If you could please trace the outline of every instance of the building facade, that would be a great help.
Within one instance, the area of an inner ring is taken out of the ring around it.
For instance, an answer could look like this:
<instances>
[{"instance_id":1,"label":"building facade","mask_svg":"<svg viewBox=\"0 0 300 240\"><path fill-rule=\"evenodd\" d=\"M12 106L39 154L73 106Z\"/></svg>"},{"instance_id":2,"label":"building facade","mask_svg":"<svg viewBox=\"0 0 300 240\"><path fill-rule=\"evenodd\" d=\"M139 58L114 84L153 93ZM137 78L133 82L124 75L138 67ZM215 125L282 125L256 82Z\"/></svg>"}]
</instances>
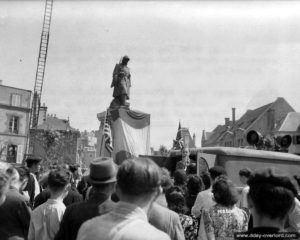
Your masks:
<instances>
[{"instance_id":1,"label":"building facade","mask_svg":"<svg viewBox=\"0 0 300 240\"><path fill-rule=\"evenodd\" d=\"M89 167L91 161L96 158L96 152L97 140L97 136L96 138L97 131L93 131L89 132L85 131L80 134L81 135L79 140L78 142L78 146L79 160L82 167Z\"/></svg>"},{"instance_id":2,"label":"building facade","mask_svg":"<svg viewBox=\"0 0 300 240\"><path fill-rule=\"evenodd\" d=\"M236 121L235 113L236 109L232 107L232 119L228 118L225 118L225 125L219 125L211 132L207 132L203 129L202 138L202 147L222 146L229 147L247 147L248 145L246 138L248 131L254 130L260 133L264 136L270 137L274 137L276 133L277 129L279 129L287 115L291 112L295 112L295 111L284 98L279 97L273 102L252 110L248 110Z\"/></svg>"},{"instance_id":3,"label":"building facade","mask_svg":"<svg viewBox=\"0 0 300 240\"><path fill-rule=\"evenodd\" d=\"M2 85L2 81L0 81L0 160L15 163L22 163L24 155L26 151L27 141L29 130L30 113L31 97L32 91L18 88Z\"/></svg>"},{"instance_id":4,"label":"building facade","mask_svg":"<svg viewBox=\"0 0 300 240\"><path fill-rule=\"evenodd\" d=\"M195 148L196 146L195 141L196 143L196 137L194 132L193 136L194 137L192 137L188 128L182 127L180 122L179 124L175 140L173 140L173 149L181 149L185 147L190 148Z\"/></svg>"}]
</instances>

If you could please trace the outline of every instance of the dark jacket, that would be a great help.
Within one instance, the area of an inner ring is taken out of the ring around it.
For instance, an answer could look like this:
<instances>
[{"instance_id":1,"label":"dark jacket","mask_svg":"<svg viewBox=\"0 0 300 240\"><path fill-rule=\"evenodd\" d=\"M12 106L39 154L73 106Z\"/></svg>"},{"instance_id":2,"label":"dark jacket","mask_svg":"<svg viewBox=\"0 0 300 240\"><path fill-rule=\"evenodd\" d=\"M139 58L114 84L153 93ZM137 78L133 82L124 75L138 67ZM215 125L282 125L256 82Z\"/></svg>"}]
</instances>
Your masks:
<instances>
[{"instance_id":1,"label":"dark jacket","mask_svg":"<svg viewBox=\"0 0 300 240\"><path fill-rule=\"evenodd\" d=\"M6 195L6 199L4 203L0 207L0 239L7 239L10 237L17 236L21 238L27 239L28 232L30 221L31 209L29 203L25 196L21 195L17 189L11 188Z\"/></svg>"},{"instance_id":2,"label":"dark jacket","mask_svg":"<svg viewBox=\"0 0 300 240\"><path fill-rule=\"evenodd\" d=\"M83 199L81 195L81 194L78 193L76 189L71 188L68 193L66 197L64 198L63 203L64 203L66 207L72 204L77 202L81 202ZM36 196L34 203L34 209L38 207L40 205L44 203L50 198L50 194L49 190L46 189Z\"/></svg>"},{"instance_id":3,"label":"dark jacket","mask_svg":"<svg viewBox=\"0 0 300 240\"><path fill-rule=\"evenodd\" d=\"M36 183L34 178L33 173L30 173L29 177L28 182L25 189L24 190L24 191L28 191L28 194L30 198L30 203L32 208L34 205L34 200L36 195L35 190L35 185ZM38 187L41 191L41 187L39 186Z\"/></svg>"},{"instance_id":4,"label":"dark jacket","mask_svg":"<svg viewBox=\"0 0 300 240\"><path fill-rule=\"evenodd\" d=\"M60 225L60 228L54 240L76 240L77 234L82 223L90 219L99 215L98 207L102 203L107 200L109 196L102 194L97 194L97 196L91 196L91 198L86 201L72 204L67 207L64 214L62 221Z\"/></svg>"}]
</instances>

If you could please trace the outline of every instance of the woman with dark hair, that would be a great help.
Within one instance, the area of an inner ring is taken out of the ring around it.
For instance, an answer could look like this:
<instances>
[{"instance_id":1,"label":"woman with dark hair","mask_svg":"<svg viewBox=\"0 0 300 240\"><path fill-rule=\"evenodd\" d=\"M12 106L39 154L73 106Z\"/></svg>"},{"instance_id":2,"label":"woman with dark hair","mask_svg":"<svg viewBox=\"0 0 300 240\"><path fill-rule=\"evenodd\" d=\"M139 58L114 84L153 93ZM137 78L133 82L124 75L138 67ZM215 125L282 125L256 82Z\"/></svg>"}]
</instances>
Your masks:
<instances>
[{"instance_id":1,"label":"woman with dark hair","mask_svg":"<svg viewBox=\"0 0 300 240\"><path fill-rule=\"evenodd\" d=\"M184 196L186 193L186 189L187 177L186 172L182 169L178 170L176 170L173 175L174 177L174 186L178 186L179 187L183 190Z\"/></svg>"},{"instance_id":2,"label":"woman with dark hair","mask_svg":"<svg viewBox=\"0 0 300 240\"><path fill-rule=\"evenodd\" d=\"M209 189L211 186L211 181L210 176L208 172L203 172L200 176L203 182L204 186L204 187L203 191Z\"/></svg>"},{"instance_id":3,"label":"woman with dark hair","mask_svg":"<svg viewBox=\"0 0 300 240\"><path fill-rule=\"evenodd\" d=\"M180 187L176 186L174 186L167 189L166 194L166 198L168 206L168 208L178 213L182 227L183 227L185 238L187 240L195 240L197 239L198 227L198 221L195 217L187 215L186 216L187 208L185 204L185 200L184 195Z\"/></svg>"},{"instance_id":4,"label":"woman with dark hair","mask_svg":"<svg viewBox=\"0 0 300 240\"><path fill-rule=\"evenodd\" d=\"M238 194L236 189L232 182L225 176L218 177L213 185L212 190L214 199L217 204L208 209L203 211L203 218L205 229L206 235L208 240L229 239L234 239L234 232L240 232L247 231L248 219L247 213L243 210L235 206L238 200Z\"/></svg>"},{"instance_id":5,"label":"woman with dark hair","mask_svg":"<svg viewBox=\"0 0 300 240\"><path fill-rule=\"evenodd\" d=\"M191 175L188 177L187 186L187 190L185 198L186 202L186 205L188 209L187 212L187 214L191 214L191 209L193 206L195 202L197 196L199 192L203 190L204 186L204 185L201 178L199 176L195 175Z\"/></svg>"}]
</instances>

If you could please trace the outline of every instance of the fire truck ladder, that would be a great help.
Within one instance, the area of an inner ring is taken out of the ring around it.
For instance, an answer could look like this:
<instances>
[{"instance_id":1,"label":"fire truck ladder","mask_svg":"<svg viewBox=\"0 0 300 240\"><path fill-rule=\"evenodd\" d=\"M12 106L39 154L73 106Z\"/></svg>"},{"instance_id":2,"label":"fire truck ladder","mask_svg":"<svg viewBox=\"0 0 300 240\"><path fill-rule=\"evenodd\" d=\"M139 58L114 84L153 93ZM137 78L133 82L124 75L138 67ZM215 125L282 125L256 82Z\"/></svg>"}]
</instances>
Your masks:
<instances>
[{"instance_id":1,"label":"fire truck ladder","mask_svg":"<svg viewBox=\"0 0 300 240\"><path fill-rule=\"evenodd\" d=\"M39 113L41 100L42 90L45 71L47 55L49 39L49 36L51 20L53 4L53 0L46 0L44 15L42 32L41 34L41 38L39 52L37 68L35 80L34 91L33 96L31 113L30 122L30 128L32 129L36 129L38 124Z\"/></svg>"}]
</instances>

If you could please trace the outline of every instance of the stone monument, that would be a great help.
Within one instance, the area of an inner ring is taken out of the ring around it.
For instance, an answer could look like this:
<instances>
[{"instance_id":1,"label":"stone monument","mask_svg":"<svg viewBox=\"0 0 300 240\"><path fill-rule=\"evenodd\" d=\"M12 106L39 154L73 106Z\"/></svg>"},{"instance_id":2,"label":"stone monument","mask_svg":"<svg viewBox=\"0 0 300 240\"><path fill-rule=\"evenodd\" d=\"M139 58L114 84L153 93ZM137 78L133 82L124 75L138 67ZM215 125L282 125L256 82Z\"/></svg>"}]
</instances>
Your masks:
<instances>
[{"instance_id":1,"label":"stone monument","mask_svg":"<svg viewBox=\"0 0 300 240\"><path fill-rule=\"evenodd\" d=\"M124 56L119 63L116 64L113 73L113 77L111 85L113 89L113 98L108 109L96 115L100 123L98 138L97 156L111 156L117 164L121 164L124 160L133 156L146 155L150 154L150 114L147 114L140 111L130 109L130 105L127 101L130 99L131 77L130 70L127 65L130 60L128 56Z\"/></svg>"}]
</instances>

